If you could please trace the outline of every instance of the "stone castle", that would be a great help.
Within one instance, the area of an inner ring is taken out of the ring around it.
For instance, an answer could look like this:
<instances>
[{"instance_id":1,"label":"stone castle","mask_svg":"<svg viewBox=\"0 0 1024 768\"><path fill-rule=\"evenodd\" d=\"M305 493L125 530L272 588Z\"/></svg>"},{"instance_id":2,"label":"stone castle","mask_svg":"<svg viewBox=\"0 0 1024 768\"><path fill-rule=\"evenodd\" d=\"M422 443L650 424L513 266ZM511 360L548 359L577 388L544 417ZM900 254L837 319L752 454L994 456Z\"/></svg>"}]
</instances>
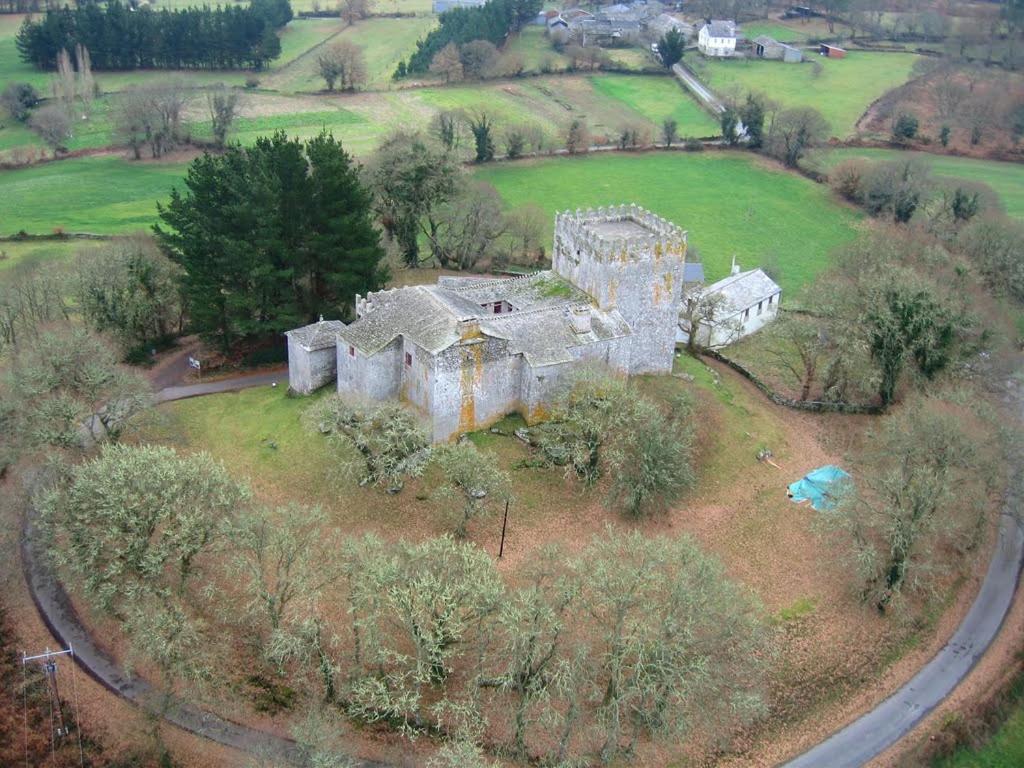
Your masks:
<instances>
[{"instance_id":1,"label":"stone castle","mask_svg":"<svg viewBox=\"0 0 1024 768\"><path fill-rule=\"evenodd\" d=\"M287 332L290 389L305 395L336 380L338 391L376 400L401 399L425 416L435 442L487 426L512 412L519 412L531 423L544 417L546 407L574 369L585 363L601 363L626 375L671 371L681 308L687 232L642 208L632 205L562 213L556 215L552 270L512 278L441 277L436 285L399 288L357 296L355 322L323 321Z\"/></svg>"}]
</instances>

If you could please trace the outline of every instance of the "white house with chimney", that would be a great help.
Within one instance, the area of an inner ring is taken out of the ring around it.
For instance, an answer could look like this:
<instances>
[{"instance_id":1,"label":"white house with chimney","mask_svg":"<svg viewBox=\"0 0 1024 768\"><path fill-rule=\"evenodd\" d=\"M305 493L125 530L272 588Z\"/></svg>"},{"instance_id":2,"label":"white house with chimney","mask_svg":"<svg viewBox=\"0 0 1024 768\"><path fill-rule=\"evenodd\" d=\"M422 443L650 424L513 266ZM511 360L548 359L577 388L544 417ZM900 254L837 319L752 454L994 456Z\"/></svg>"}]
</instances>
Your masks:
<instances>
[{"instance_id":1,"label":"white house with chimney","mask_svg":"<svg viewBox=\"0 0 1024 768\"><path fill-rule=\"evenodd\" d=\"M704 288L689 292L684 298L677 339L681 343L688 343L691 323L697 326L697 345L709 348L724 347L759 330L777 317L781 300L781 288L760 268L743 272L734 260L730 275Z\"/></svg>"},{"instance_id":2,"label":"white house with chimney","mask_svg":"<svg viewBox=\"0 0 1024 768\"><path fill-rule=\"evenodd\" d=\"M703 55L711 57L731 57L735 55L737 38L736 31L736 23L732 20L711 20L700 28L698 35L698 49Z\"/></svg>"}]
</instances>

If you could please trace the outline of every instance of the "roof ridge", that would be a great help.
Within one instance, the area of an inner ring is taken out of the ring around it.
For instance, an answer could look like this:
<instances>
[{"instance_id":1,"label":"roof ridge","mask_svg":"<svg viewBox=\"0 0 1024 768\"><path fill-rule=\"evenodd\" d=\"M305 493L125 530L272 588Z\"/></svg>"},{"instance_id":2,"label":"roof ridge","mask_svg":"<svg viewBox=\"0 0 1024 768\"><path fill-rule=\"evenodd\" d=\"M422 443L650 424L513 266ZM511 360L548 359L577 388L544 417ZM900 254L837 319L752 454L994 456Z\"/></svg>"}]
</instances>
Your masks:
<instances>
[{"instance_id":1,"label":"roof ridge","mask_svg":"<svg viewBox=\"0 0 1024 768\"><path fill-rule=\"evenodd\" d=\"M494 278L480 279L473 284L469 284L454 286L442 286L438 284L436 285L444 290L455 292L489 286L501 283L506 283L520 281L531 278L542 273L538 272L501 278ZM475 278L461 278L465 280L478 280ZM439 276L442 277L455 277L453 276Z\"/></svg>"},{"instance_id":2,"label":"roof ridge","mask_svg":"<svg viewBox=\"0 0 1024 768\"><path fill-rule=\"evenodd\" d=\"M497 315L487 315L480 319L495 320L520 317L526 315L537 314L554 310L560 310L575 306L583 306L592 307L592 304L584 301L574 301L567 300L563 303L553 304L514 311Z\"/></svg>"}]
</instances>

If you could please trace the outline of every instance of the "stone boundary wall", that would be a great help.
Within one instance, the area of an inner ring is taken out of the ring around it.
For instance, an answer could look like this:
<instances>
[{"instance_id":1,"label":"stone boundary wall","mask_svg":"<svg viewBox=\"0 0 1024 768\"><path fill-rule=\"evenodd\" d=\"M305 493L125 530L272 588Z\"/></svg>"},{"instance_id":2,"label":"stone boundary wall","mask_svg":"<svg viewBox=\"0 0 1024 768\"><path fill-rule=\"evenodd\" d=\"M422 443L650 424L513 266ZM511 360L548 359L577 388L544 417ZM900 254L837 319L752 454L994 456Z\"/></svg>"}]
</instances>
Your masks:
<instances>
[{"instance_id":1,"label":"stone boundary wall","mask_svg":"<svg viewBox=\"0 0 1024 768\"><path fill-rule=\"evenodd\" d=\"M739 363L712 349L702 349L699 354L713 359L727 366L751 382L775 404L796 410L818 413L864 414L875 415L884 413L885 409L880 405L817 401L803 401L785 397L777 393L754 373Z\"/></svg>"}]
</instances>

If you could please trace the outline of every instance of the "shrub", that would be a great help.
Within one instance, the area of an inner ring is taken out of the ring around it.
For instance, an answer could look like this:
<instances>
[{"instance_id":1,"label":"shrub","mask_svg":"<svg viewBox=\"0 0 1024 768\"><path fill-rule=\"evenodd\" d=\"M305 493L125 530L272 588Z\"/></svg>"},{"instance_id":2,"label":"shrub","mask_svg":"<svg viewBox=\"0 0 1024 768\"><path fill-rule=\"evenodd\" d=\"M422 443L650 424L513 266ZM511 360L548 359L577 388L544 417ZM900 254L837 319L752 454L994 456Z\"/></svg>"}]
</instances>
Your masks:
<instances>
[{"instance_id":1,"label":"shrub","mask_svg":"<svg viewBox=\"0 0 1024 768\"><path fill-rule=\"evenodd\" d=\"M916 136L918 129L918 119L914 115L907 113L901 113L897 117L893 125L893 135L896 140L901 141L906 141L912 139Z\"/></svg>"}]
</instances>

